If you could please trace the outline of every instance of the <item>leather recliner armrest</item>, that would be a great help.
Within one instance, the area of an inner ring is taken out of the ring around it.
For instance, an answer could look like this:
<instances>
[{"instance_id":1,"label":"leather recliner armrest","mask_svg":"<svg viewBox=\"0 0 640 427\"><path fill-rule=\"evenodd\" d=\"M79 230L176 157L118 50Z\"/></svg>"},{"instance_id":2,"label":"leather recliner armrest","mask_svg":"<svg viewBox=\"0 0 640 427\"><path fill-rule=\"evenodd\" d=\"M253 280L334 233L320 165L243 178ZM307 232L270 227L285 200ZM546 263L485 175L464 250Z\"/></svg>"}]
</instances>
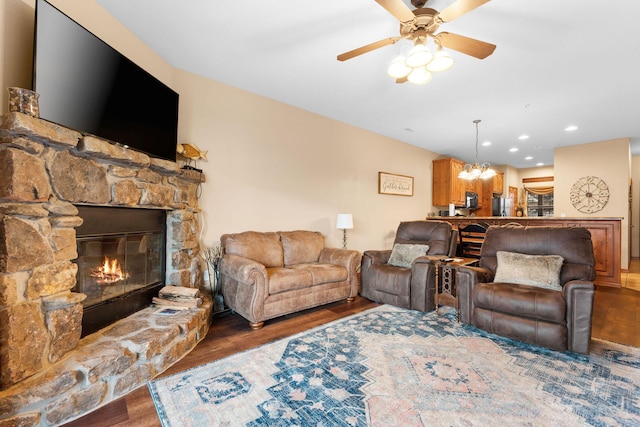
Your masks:
<instances>
[{"instance_id":1,"label":"leather recliner armrest","mask_svg":"<svg viewBox=\"0 0 640 427\"><path fill-rule=\"evenodd\" d=\"M391 250L368 250L363 253L363 263L366 262L370 265L373 264L386 264L391 256Z\"/></svg>"},{"instance_id":2,"label":"leather recliner armrest","mask_svg":"<svg viewBox=\"0 0 640 427\"><path fill-rule=\"evenodd\" d=\"M457 229L453 229L451 234L451 238L448 256L451 257L455 257L457 253L457 249L459 236L459 233Z\"/></svg>"},{"instance_id":3,"label":"leather recliner armrest","mask_svg":"<svg viewBox=\"0 0 640 427\"><path fill-rule=\"evenodd\" d=\"M458 266L453 268L456 270L455 277L457 290L458 304L460 315L460 321L464 323L471 324L471 318L473 310L472 290L476 283L484 283L492 281L494 276L490 270L481 267L463 266Z\"/></svg>"},{"instance_id":4,"label":"leather recliner armrest","mask_svg":"<svg viewBox=\"0 0 640 427\"><path fill-rule=\"evenodd\" d=\"M588 355L590 344L593 304L595 289L594 283L590 281L575 280L566 283L562 290L567 306L566 318L568 334L567 341L567 346L569 350Z\"/></svg>"},{"instance_id":5,"label":"leather recliner armrest","mask_svg":"<svg viewBox=\"0 0 640 427\"><path fill-rule=\"evenodd\" d=\"M414 260L411 269L411 297L410 308L416 310L426 312L433 309L433 303L435 291L435 264L433 259L428 256L420 256Z\"/></svg>"}]
</instances>

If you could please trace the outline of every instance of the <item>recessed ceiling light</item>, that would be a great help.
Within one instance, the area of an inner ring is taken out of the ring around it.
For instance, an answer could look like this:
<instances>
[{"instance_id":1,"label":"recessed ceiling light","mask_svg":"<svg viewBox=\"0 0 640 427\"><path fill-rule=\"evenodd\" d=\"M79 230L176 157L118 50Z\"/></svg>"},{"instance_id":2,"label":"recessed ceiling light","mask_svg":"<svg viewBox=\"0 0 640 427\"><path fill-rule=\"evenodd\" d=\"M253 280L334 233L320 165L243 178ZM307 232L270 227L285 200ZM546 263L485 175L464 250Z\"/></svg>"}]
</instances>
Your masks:
<instances>
[{"instance_id":1,"label":"recessed ceiling light","mask_svg":"<svg viewBox=\"0 0 640 427\"><path fill-rule=\"evenodd\" d=\"M542 166L545 164L541 162L540 162L535 165L537 166Z\"/></svg>"},{"instance_id":2,"label":"recessed ceiling light","mask_svg":"<svg viewBox=\"0 0 640 427\"><path fill-rule=\"evenodd\" d=\"M484 141L482 144L482 146L490 146L492 143L489 141Z\"/></svg>"},{"instance_id":3,"label":"recessed ceiling light","mask_svg":"<svg viewBox=\"0 0 640 427\"><path fill-rule=\"evenodd\" d=\"M532 156L529 156L525 157L525 160L531 160L534 158Z\"/></svg>"},{"instance_id":4,"label":"recessed ceiling light","mask_svg":"<svg viewBox=\"0 0 640 427\"><path fill-rule=\"evenodd\" d=\"M571 126L567 126L564 130L570 132L570 131L574 131L578 129L578 127L574 125L569 125Z\"/></svg>"},{"instance_id":5,"label":"recessed ceiling light","mask_svg":"<svg viewBox=\"0 0 640 427\"><path fill-rule=\"evenodd\" d=\"M519 149L515 147L511 148L508 150L511 152L515 152L519 151Z\"/></svg>"},{"instance_id":6,"label":"recessed ceiling light","mask_svg":"<svg viewBox=\"0 0 640 427\"><path fill-rule=\"evenodd\" d=\"M520 140L524 140L529 139L529 135L524 134L522 135L521 135L517 138Z\"/></svg>"}]
</instances>

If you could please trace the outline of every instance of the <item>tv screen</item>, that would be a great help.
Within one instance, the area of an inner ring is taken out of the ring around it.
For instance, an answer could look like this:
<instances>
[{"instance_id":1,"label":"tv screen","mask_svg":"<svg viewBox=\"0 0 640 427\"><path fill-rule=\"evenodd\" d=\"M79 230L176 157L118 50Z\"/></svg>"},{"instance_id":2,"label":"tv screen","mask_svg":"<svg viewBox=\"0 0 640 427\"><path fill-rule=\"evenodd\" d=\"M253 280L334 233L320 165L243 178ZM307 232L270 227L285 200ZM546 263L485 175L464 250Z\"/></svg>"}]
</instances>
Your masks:
<instances>
[{"instance_id":1,"label":"tv screen","mask_svg":"<svg viewBox=\"0 0 640 427\"><path fill-rule=\"evenodd\" d=\"M36 6L36 19L34 43L34 57L33 90L39 93L40 118L83 132L87 133L136 149L154 157L175 161L176 157L178 113L178 94L67 16L44 0L38 0Z\"/></svg>"}]
</instances>

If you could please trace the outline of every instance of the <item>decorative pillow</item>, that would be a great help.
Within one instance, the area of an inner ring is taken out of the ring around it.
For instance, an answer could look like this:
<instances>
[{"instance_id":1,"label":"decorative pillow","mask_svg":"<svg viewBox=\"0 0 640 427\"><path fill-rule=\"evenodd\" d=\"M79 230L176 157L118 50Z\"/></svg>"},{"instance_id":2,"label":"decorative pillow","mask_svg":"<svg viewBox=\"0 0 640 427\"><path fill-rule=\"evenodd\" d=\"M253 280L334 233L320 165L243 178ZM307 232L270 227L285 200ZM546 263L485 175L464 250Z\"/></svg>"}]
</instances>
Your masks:
<instances>
[{"instance_id":1,"label":"decorative pillow","mask_svg":"<svg viewBox=\"0 0 640 427\"><path fill-rule=\"evenodd\" d=\"M531 255L501 251L497 251L497 267L494 282L500 282L530 285L553 290L561 290L560 277L560 273L564 259L561 255Z\"/></svg>"},{"instance_id":2,"label":"decorative pillow","mask_svg":"<svg viewBox=\"0 0 640 427\"><path fill-rule=\"evenodd\" d=\"M400 267L410 268L417 257L426 255L429 249L429 245L415 244L394 244L391 255L388 261L388 264Z\"/></svg>"}]
</instances>

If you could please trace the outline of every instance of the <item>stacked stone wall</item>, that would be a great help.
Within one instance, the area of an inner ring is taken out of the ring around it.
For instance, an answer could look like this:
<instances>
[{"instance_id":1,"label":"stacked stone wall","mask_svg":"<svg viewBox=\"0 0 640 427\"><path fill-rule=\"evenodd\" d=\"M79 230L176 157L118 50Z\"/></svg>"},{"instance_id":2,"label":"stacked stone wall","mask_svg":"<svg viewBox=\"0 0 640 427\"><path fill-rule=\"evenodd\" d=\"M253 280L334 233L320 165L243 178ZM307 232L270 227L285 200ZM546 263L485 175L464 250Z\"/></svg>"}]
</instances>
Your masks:
<instances>
[{"instance_id":1,"label":"stacked stone wall","mask_svg":"<svg viewBox=\"0 0 640 427\"><path fill-rule=\"evenodd\" d=\"M167 211L167 284L196 287L203 283L199 259L198 185L204 180L199 172L182 169L174 162L151 158L145 154L20 113L11 113L0 117L0 272L0 425L54 425L105 403L105 399L121 395L165 369L168 361L177 360L180 351L189 351L204 335L209 304L182 319L184 325L166 328L140 321L126 334L134 336L139 348L155 341L152 353L121 345L96 344L106 358L120 361L110 368L89 368L77 359L103 332L80 339L84 294L73 292L77 267L73 260L77 258L75 228L82 224L76 204L162 209ZM89 352L92 360L102 354L93 347ZM100 375L91 375L90 369L100 369ZM114 336L112 331L106 343L112 341Z\"/></svg>"}]
</instances>

